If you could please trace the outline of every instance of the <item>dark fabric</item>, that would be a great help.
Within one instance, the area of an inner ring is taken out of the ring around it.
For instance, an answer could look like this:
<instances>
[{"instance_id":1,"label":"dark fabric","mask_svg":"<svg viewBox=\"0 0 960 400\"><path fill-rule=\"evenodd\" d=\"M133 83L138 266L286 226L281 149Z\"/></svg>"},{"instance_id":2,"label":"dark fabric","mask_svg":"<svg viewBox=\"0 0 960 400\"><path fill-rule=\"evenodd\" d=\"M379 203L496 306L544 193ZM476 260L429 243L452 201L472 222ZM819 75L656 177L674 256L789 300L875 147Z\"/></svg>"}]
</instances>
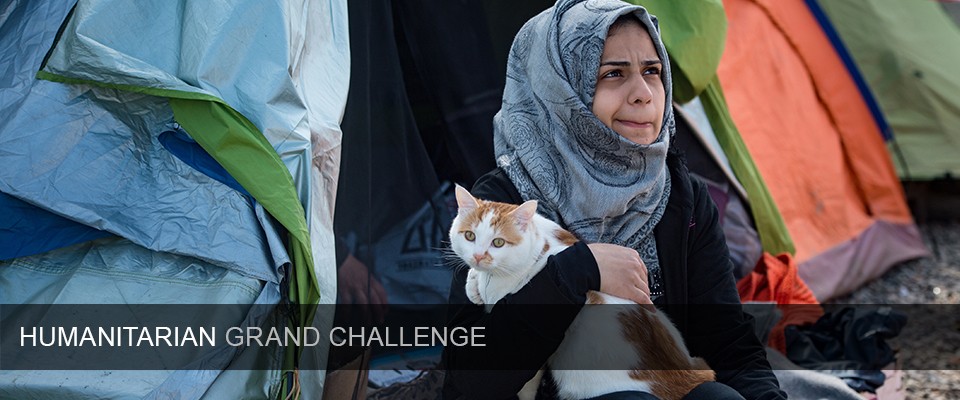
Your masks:
<instances>
[{"instance_id":1,"label":"dark fabric","mask_svg":"<svg viewBox=\"0 0 960 400\"><path fill-rule=\"evenodd\" d=\"M787 396L781 391L765 357L765 352L753 330L753 319L742 311L716 210L703 184L690 178L681 155L672 150L666 161L671 177L672 190L664 216L655 229L666 291L656 303L676 324L693 356L702 356L716 372L718 380L738 391L747 399L783 399ZM466 270L461 270L454 278L451 296L452 324L462 326L483 323L490 341L484 353L466 348L448 348L443 359L449 369L444 390L445 398L469 398L502 399L511 398L559 346L565 331L576 315L578 307L563 307L569 314L557 319L557 312L540 315L511 315L523 310L503 308L486 315L482 308L468 302L464 289ZM599 289L600 278L596 263L586 245L578 244L552 257L545 268L525 287L515 294L506 296L501 302L536 304L584 304L586 291ZM497 169L481 178L471 192L479 198L517 204L523 200L502 170ZM501 344L510 349L498 358L526 367L511 371L466 371L457 369L458 365L471 365L471 357L494 356L490 350ZM697 306L723 304L722 308Z\"/></svg>"},{"instance_id":2,"label":"dark fabric","mask_svg":"<svg viewBox=\"0 0 960 400\"><path fill-rule=\"evenodd\" d=\"M602 395L597 397L593 397L585 400L660 400L656 397L648 393L636 391L621 391Z\"/></svg>"},{"instance_id":3,"label":"dark fabric","mask_svg":"<svg viewBox=\"0 0 960 400\"><path fill-rule=\"evenodd\" d=\"M907 322L907 316L890 308L871 309L860 307L844 307L837 311L827 312L812 325L802 326L791 326L786 332L788 358L796 364L806 368L822 370L839 370L848 369L879 370L895 360L894 351L885 340L897 337Z\"/></svg>"},{"instance_id":4,"label":"dark fabric","mask_svg":"<svg viewBox=\"0 0 960 400\"><path fill-rule=\"evenodd\" d=\"M876 393L877 389L885 383L886 376L882 370L819 370L819 372L839 378L850 388L858 392L865 392Z\"/></svg>"},{"instance_id":5,"label":"dark fabric","mask_svg":"<svg viewBox=\"0 0 960 400\"><path fill-rule=\"evenodd\" d=\"M907 323L907 316L890 308L871 309L860 307L845 307L826 313L812 325L800 326L788 326L785 330L787 357L797 365L830 374L842 378L851 388L873 392L884 383L883 368L895 360L895 353L886 341L897 336Z\"/></svg>"},{"instance_id":6,"label":"dark fabric","mask_svg":"<svg viewBox=\"0 0 960 400\"><path fill-rule=\"evenodd\" d=\"M408 102L398 48L395 38L391 2L387 0L358 0L348 2L351 55L350 87L341 127L343 133L340 172L334 222L335 233L341 237L352 237L348 242L372 243L398 223L420 208L439 187L439 182L419 133L413 114ZM370 258L358 253L358 258L365 262Z\"/></svg>"},{"instance_id":7,"label":"dark fabric","mask_svg":"<svg viewBox=\"0 0 960 400\"><path fill-rule=\"evenodd\" d=\"M356 0L348 3L351 53L351 77L348 97L341 126L343 133L340 172L334 223L338 266L352 251L361 262L372 264L372 256L358 249L375 242L418 210L434 195L443 181L472 182L494 167L492 128L492 119L499 107L503 84L503 70L496 67L485 18L475 18L483 13L482 4L475 2L432 2L421 0L394 2L383 0Z\"/></svg>"},{"instance_id":8,"label":"dark fabric","mask_svg":"<svg viewBox=\"0 0 960 400\"><path fill-rule=\"evenodd\" d=\"M500 109L504 80L503 69L496 65L486 19L482 17L484 4L480 2L464 2L424 0L407 0L391 3L397 23L396 33L409 99L424 143L440 179L458 182L474 182L482 175L495 167L493 152L493 115Z\"/></svg>"},{"instance_id":9,"label":"dark fabric","mask_svg":"<svg viewBox=\"0 0 960 400\"><path fill-rule=\"evenodd\" d=\"M224 168L184 130L180 128L163 131L158 137L158 140L164 148L180 160L194 169L242 194L252 201L252 197L228 171Z\"/></svg>"},{"instance_id":10,"label":"dark fabric","mask_svg":"<svg viewBox=\"0 0 960 400\"><path fill-rule=\"evenodd\" d=\"M717 382L706 382L696 387L692 391L682 398L682 400L742 400L745 398L735 390L728 386Z\"/></svg>"},{"instance_id":11,"label":"dark fabric","mask_svg":"<svg viewBox=\"0 0 960 400\"><path fill-rule=\"evenodd\" d=\"M728 180L716 159L709 153L705 146L695 134L686 117L680 117L676 119L676 132L674 138L674 144L686 157L689 170L708 180L715 182L727 182ZM676 115L684 115L679 112L675 111Z\"/></svg>"},{"instance_id":12,"label":"dark fabric","mask_svg":"<svg viewBox=\"0 0 960 400\"><path fill-rule=\"evenodd\" d=\"M112 236L110 232L100 230L74 221L25 202L8 194L0 192L0 261L33 255L91 240Z\"/></svg>"}]
</instances>

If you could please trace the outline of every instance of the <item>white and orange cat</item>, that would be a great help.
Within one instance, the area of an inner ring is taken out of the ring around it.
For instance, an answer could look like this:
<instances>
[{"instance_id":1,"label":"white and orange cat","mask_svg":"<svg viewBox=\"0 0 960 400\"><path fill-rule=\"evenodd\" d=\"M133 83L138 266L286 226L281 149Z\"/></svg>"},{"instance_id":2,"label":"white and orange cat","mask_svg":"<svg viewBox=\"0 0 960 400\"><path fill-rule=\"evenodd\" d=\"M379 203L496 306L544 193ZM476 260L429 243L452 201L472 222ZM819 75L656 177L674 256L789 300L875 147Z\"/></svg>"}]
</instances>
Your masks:
<instances>
[{"instance_id":1,"label":"white and orange cat","mask_svg":"<svg viewBox=\"0 0 960 400\"><path fill-rule=\"evenodd\" d=\"M570 325L560 346L547 363L556 382L559 396L563 399L583 399L620 391L643 391L666 400L681 398L699 384L716 379L714 373L701 358L691 358L679 333L662 312L652 312L630 301L595 291L587 292L587 304ZM466 294L473 303L483 305L488 313L500 299L521 289L544 267L549 256L556 254L577 242L575 236L552 221L536 213L537 203L534 199L518 206L476 199L465 189L457 185L456 192L459 209L450 229L451 248L469 267L466 283ZM520 392L521 398L530 396L539 383L540 373ZM593 369L578 370L564 369L560 366L579 366L592 365ZM616 307L590 307L598 304L622 304Z\"/></svg>"}]
</instances>

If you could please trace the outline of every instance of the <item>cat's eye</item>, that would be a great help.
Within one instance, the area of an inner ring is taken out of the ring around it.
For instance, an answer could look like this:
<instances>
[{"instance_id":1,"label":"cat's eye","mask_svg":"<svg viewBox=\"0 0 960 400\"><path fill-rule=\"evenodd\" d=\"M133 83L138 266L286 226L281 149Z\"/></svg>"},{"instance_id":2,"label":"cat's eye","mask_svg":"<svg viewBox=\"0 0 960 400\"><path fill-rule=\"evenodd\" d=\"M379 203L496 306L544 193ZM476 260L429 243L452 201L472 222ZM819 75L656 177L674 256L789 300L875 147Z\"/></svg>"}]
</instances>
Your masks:
<instances>
[{"instance_id":1,"label":"cat's eye","mask_svg":"<svg viewBox=\"0 0 960 400\"><path fill-rule=\"evenodd\" d=\"M505 245L506 241L502 238L496 238L492 241L492 245L497 248L499 248Z\"/></svg>"},{"instance_id":2,"label":"cat's eye","mask_svg":"<svg viewBox=\"0 0 960 400\"><path fill-rule=\"evenodd\" d=\"M476 239L475 233L471 231L465 231L464 234L465 239L472 242L473 241Z\"/></svg>"}]
</instances>

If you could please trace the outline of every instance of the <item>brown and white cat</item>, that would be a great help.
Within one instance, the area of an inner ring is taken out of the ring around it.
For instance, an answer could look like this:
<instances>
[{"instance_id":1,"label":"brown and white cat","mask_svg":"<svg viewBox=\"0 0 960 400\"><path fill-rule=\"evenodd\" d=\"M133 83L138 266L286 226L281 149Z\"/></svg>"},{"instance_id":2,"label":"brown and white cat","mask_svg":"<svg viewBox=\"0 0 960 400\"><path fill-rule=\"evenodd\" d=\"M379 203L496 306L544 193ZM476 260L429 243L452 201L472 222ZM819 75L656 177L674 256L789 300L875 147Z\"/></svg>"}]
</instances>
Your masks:
<instances>
[{"instance_id":1,"label":"brown and white cat","mask_svg":"<svg viewBox=\"0 0 960 400\"><path fill-rule=\"evenodd\" d=\"M547 363L556 382L560 399L583 399L620 391L644 391L666 400L679 399L699 384L716 379L714 373L701 358L691 358L679 333L662 312L653 312L630 301L599 292L587 292L587 304L570 325L560 346ZM552 221L536 213L537 203L534 199L518 206L476 199L465 189L457 185L456 192L459 209L450 229L451 249L470 268L466 282L466 294L473 303L483 305L488 313L500 299L521 289L544 267L549 256L556 254L577 242L575 236ZM556 366L592 365L617 366L582 370L561 369ZM536 388L540 373L525 387L525 391ZM622 304L616 307L590 307L595 304Z\"/></svg>"}]
</instances>

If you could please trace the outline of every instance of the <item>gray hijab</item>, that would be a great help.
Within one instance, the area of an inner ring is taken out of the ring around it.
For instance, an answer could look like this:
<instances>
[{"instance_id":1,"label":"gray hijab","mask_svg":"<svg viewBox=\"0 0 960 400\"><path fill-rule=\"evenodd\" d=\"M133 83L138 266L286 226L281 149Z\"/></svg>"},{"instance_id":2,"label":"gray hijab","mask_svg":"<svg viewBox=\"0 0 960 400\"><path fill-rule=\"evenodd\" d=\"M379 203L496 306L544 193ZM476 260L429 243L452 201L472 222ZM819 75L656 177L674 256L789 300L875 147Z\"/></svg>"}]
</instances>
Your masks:
<instances>
[{"instance_id":1,"label":"gray hijab","mask_svg":"<svg viewBox=\"0 0 960 400\"><path fill-rule=\"evenodd\" d=\"M501 109L494 118L494 137L497 160L525 200L537 199L542 214L556 221L588 243L599 242L616 244L636 249L649 270L651 297L658 297L662 292L653 228L662 217L669 195L669 175L664 161L675 126L671 106L672 86L668 58L654 17L643 8L614 0L559 0L557 4L529 20L516 35L508 60L506 85ZM609 27L620 15L634 14L649 33L662 63L661 75L666 94L664 118L659 137L650 145L639 145L624 138L602 123L591 111L600 60Z\"/></svg>"}]
</instances>

